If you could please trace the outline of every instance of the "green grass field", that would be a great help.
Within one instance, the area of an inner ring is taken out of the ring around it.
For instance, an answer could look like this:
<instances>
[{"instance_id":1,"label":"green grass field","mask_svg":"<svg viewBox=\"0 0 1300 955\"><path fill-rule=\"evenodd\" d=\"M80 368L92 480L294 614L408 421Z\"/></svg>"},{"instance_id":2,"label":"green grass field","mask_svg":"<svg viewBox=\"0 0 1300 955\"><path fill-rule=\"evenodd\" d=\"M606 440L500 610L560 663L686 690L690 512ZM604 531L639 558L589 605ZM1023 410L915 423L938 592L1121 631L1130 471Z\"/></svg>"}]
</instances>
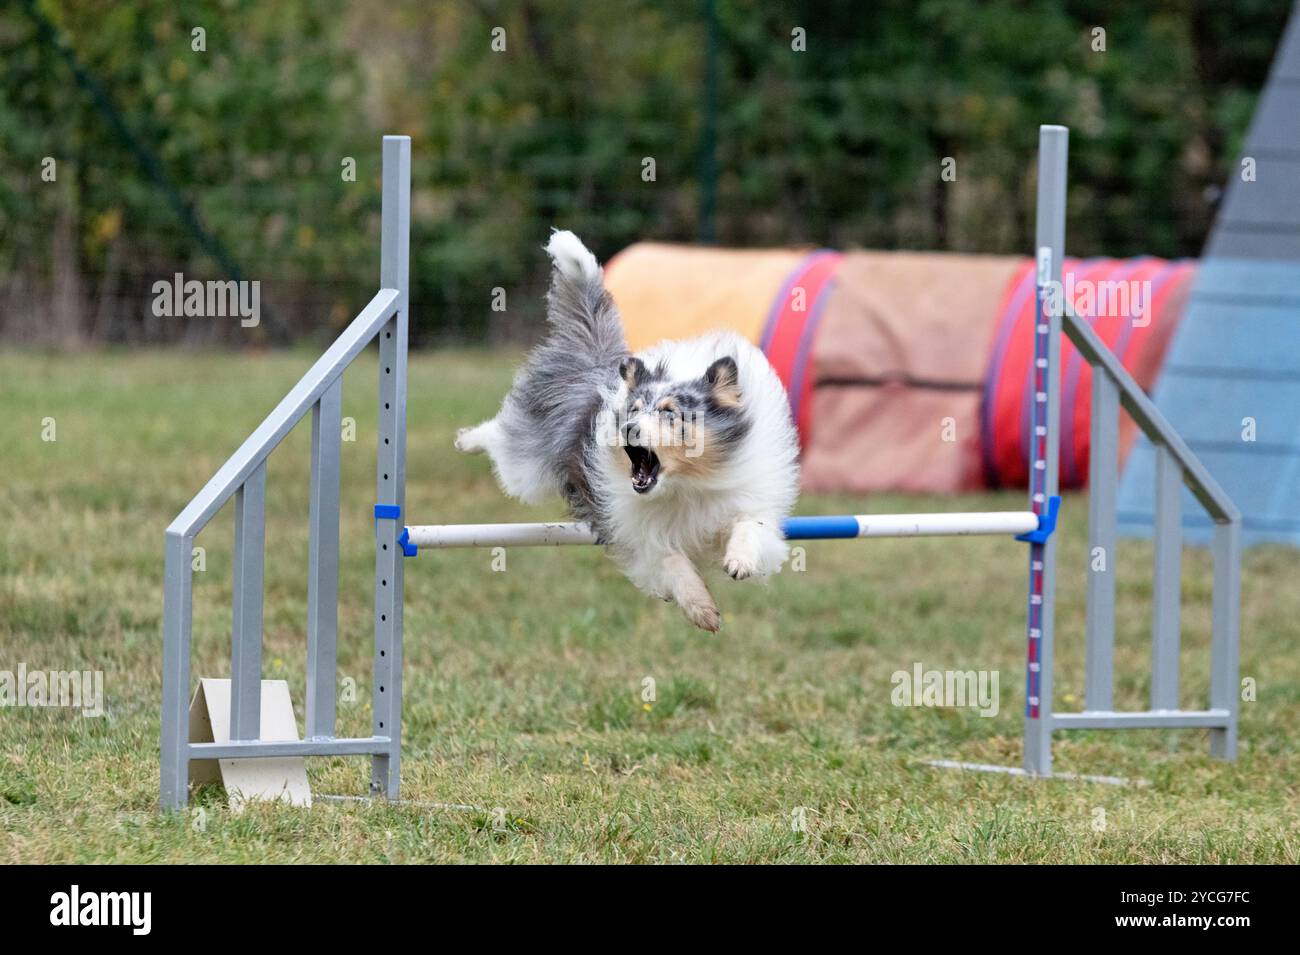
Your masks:
<instances>
[{"instance_id":1,"label":"green grass field","mask_svg":"<svg viewBox=\"0 0 1300 955\"><path fill-rule=\"evenodd\" d=\"M103 670L107 716L96 720L67 709L0 708L0 859L13 862L1227 862L1299 862L1300 554L1280 549L1247 551L1244 570L1241 674L1258 682L1258 701L1242 703L1240 762L1211 762L1203 732L1079 733L1058 738L1058 769L1147 779L1150 785L1125 787L936 770L921 764L932 757L1017 765L1023 700L1025 545L995 538L810 543L803 573L784 572L768 586L735 584L714 568L707 575L725 617L719 636L693 631L671 607L638 594L596 548L512 549L504 572L493 572L487 551L427 553L407 563L403 795L410 805L320 804L309 810L262 805L232 816L219 789L203 789L191 802L203 812L162 819L157 811L163 528L308 366L311 354L234 355L170 353L0 356L0 670ZM408 512L419 523L553 518L502 499L483 460L452 452L453 430L493 412L517 355L443 351L411 359ZM368 735L375 369L372 355L347 372L343 413L356 419L356 441L344 443L339 671L358 690L339 706L341 732ZM303 690L310 423L304 421L270 460L264 676L287 679L300 708ZM1055 706L1081 707L1086 500L1067 496L1063 512ZM195 677L229 675L231 507L201 535L207 569L195 575ZM1141 709L1148 693L1150 546L1126 541L1121 548L1115 703ZM990 670L1000 674L999 712L893 706L891 674L920 662L927 669ZM1206 704L1210 591L1209 554L1189 548L1184 557L1183 703ZM1020 509L1021 494L939 498L803 499L801 511ZM315 793L364 793L367 759L308 761ZM642 703L645 678L654 678L658 698Z\"/></svg>"}]
</instances>

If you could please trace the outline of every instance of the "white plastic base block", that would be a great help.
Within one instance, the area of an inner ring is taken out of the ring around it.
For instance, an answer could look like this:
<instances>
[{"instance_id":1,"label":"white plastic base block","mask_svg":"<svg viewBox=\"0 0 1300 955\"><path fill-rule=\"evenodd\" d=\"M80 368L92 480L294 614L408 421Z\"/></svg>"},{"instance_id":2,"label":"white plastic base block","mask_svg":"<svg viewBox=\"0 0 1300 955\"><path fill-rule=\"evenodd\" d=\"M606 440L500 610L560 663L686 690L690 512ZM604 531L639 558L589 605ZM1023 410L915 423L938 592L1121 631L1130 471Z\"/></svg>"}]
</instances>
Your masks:
<instances>
[{"instance_id":1,"label":"white plastic base block","mask_svg":"<svg viewBox=\"0 0 1300 955\"><path fill-rule=\"evenodd\" d=\"M249 800L281 800L296 806L311 807L312 799L303 757L261 757L237 759L195 760L190 761L190 784L220 783L226 791L231 811L240 812ZM193 743L230 743L231 679L200 678L190 706L189 741ZM299 736L287 682L282 680L263 680L261 684L261 714L259 739L265 741L298 741Z\"/></svg>"}]
</instances>

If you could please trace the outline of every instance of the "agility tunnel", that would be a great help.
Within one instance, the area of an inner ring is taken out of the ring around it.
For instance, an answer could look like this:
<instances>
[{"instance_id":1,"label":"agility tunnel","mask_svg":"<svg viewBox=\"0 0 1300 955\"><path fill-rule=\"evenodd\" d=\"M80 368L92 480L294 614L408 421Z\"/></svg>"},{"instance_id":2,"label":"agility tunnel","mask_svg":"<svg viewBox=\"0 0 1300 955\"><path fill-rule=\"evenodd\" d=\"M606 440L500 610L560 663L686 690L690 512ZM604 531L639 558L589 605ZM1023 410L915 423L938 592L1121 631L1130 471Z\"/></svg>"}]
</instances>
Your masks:
<instances>
[{"instance_id":1,"label":"agility tunnel","mask_svg":"<svg viewBox=\"0 0 1300 955\"><path fill-rule=\"evenodd\" d=\"M930 494L1027 484L1032 391L1032 324L1035 305L1035 263L1024 257L938 253L808 250L734 250L642 243L622 251L606 266L607 283L622 312L631 348L640 349L665 338L684 338L719 327L737 331L762 348L787 387L803 450L803 487L807 491L860 493L893 490ZM1064 260L1062 293L1145 391L1152 387L1185 306L1196 268L1193 262L1144 257ZM1061 486L1083 487L1088 473L1092 371L1072 343L1062 342ZM1120 435L1121 460L1134 442L1137 427L1125 418Z\"/></svg>"}]
</instances>

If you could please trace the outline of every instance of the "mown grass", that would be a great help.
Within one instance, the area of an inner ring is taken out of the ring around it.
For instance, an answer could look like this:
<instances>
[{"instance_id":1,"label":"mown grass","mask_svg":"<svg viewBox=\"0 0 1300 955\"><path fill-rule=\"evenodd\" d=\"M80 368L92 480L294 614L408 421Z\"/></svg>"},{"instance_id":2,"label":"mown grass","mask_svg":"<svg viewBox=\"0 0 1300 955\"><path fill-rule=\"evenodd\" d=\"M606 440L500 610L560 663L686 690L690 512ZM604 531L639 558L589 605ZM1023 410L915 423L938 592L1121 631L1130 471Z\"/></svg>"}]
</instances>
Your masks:
<instances>
[{"instance_id":1,"label":"mown grass","mask_svg":"<svg viewBox=\"0 0 1300 955\"><path fill-rule=\"evenodd\" d=\"M505 572L493 572L488 552L424 553L407 568L403 795L410 805L318 804L310 810L262 805L236 817L213 788L195 794L196 813L166 819L157 815L162 529L309 364L309 354L170 354L0 355L0 669L104 670L108 717L92 720L62 709L0 708L0 859L16 862L602 861L607 862L1298 862L1300 555L1280 548L1248 551L1244 570L1242 675L1258 681L1258 701L1242 704L1241 759L1234 766L1209 760L1204 732L1079 733L1058 738L1058 769L1147 779L1150 785L1123 787L934 770L921 762L935 757L1012 765L1020 762L1025 558L1023 545L998 539L810 543L803 573L784 573L768 586L737 585L711 570L725 625L716 638L690 629L671 607L637 594L595 548L509 551ZM444 351L411 360L408 513L421 523L552 517L503 500L482 461L451 452L453 429L490 414L509 380L514 354ZM371 355L346 375L345 414L356 418L356 441L344 443L340 672L358 691L339 705L341 732L368 734L375 368ZM299 708L303 689L309 427L304 422L272 459L269 482L265 676L288 679ZM207 563L195 582L195 675L228 675L232 522L228 507L200 537ZM1149 689L1149 545L1122 544L1115 702L1142 708ZM1056 707L1081 706L1085 499L1067 498L1062 531ZM890 675L919 661L926 667L999 671L1000 712L894 707ZM1209 555L1188 549L1184 569L1183 700L1203 706L1208 682ZM805 498L803 512L1020 508L1019 493L930 500ZM309 761L316 793L364 793L369 770L365 759ZM656 681L656 700L642 702L645 678ZM44 419L54 419L56 441L42 441Z\"/></svg>"}]
</instances>

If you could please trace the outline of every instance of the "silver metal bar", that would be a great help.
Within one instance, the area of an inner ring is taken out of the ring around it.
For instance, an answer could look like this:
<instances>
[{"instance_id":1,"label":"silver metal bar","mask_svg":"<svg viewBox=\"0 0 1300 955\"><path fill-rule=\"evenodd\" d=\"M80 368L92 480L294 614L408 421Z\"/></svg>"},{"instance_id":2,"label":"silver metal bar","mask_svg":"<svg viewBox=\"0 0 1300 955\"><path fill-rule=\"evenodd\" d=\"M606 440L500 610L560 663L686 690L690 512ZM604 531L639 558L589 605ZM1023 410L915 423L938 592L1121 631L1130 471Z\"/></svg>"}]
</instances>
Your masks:
<instances>
[{"instance_id":1,"label":"silver metal bar","mask_svg":"<svg viewBox=\"0 0 1300 955\"><path fill-rule=\"evenodd\" d=\"M1164 445L1157 445L1154 541L1154 561L1152 591L1152 658L1151 707L1157 710L1176 710L1179 702L1179 674L1182 534L1181 520L1182 468L1173 454Z\"/></svg>"},{"instance_id":2,"label":"silver metal bar","mask_svg":"<svg viewBox=\"0 0 1300 955\"><path fill-rule=\"evenodd\" d=\"M1053 680L1056 536L1052 534L1043 545L1031 544L1029 551L1031 591L1029 614L1023 760L1026 773L1050 776L1052 765L1051 749ZM1060 290L1065 246L1068 161L1068 131L1064 126L1044 125L1040 127L1035 249L1041 285L1044 279ZM1048 499L1058 493L1059 455L1061 309L1047 307L1046 401L1045 470L1042 494ZM1034 501L1033 478L1039 435L1031 435L1031 506L1036 512L1046 507L1046 500ZM1033 594L1035 575L1041 575L1041 595ZM1031 602L1041 598L1037 614ZM1035 333L1043 315L1035 316Z\"/></svg>"},{"instance_id":3,"label":"silver metal bar","mask_svg":"<svg viewBox=\"0 0 1300 955\"><path fill-rule=\"evenodd\" d=\"M386 287L380 289L365 308L240 447L222 466L168 527L169 532L193 536L201 530L315 403L329 386L364 348L396 310L400 293L395 289Z\"/></svg>"},{"instance_id":4,"label":"silver metal bar","mask_svg":"<svg viewBox=\"0 0 1300 955\"><path fill-rule=\"evenodd\" d=\"M341 375L327 388L313 409L311 481L309 513L310 530L309 547L306 689L305 713L307 738L336 736L337 644L342 387Z\"/></svg>"},{"instance_id":5,"label":"silver metal bar","mask_svg":"<svg viewBox=\"0 0 1300 955\"><path fill-rule=\"evenodd\" d=\"M410 137L385 136L383 144L383 180L381 246L381 286L399 290L395 314L379 333L379 422L376 502L396 506L405 514L405 460L408 332L409 316ZM399 794L402 685L403 556L397 542L402 519L376 519L375 599L373 681L373 734L391 738L387 752L373 756L370 792L396 800Z\"/></svg>"},{"instance_id":6,"label":"silver metal bar","mask_svg":"<svg viewBox=\"0 0 1300 955\"><path fill-rule=\"evenodd\" d=\"M1211 709L1202 711L1169 710L1165 711L1111 712L1097 712L1087 711L1079 713L1057 714L1054 719L1056 728L1061 730L1086 729L1186 728L1222 727L1231 722L1232 716L1227 710Z\"/></svg>"},{"instance_id":7,"label":"silver metal bar","mask_svg":"<svg viewBox=\"0 0 1300 955\"><path fill-rule=\"evenodd\" d=\"M1092 366L1103 366L1119 387L1121 404L1153 444L1165 446L1183 468L1185 482L1215 522L1240 519L1240 513L1230 499L1151 400L1123 366L1122 362L1105 345L1090 326L1076 315L1067 304L1063 325L1065 333Z\"/></svg>"},{"instance_id":8,"label":"silver metal bar","mask_svg":"<svg viewBox=\"0 0 1300 955\"><path fill-rule=\"evenodd\" d=\"M232 739L253 740L260 735L261 677L263 623L266 464L263 460L255 467L237 493L235 500L235 537L233 567L233 589L230 735Z\"/></svg>"},{"instance_id":9,"label":"silver metal bar","mask_svg":"<svg viewBox=\"0 0 1300 955\"><path fill-rule=\"evenodd\" d=\"M1089 540L1086 624L1086 665L1085 702L1089 710L1108 710L1112 707L1115 613L1115 566L1117 541L1116 514L1118 476L1118 435L1119 413L1118 388L1103 367L1093 366L1089 479Z\"/></svg>"},{"instance_id":10,"label":"silver metal bar","mask_svg":"<svg viewBox=\"0 0 1300 955\"><path fill-rule=\"evenodd\" d=\"M358 738L338 738L334 739L269 741L264 740L232 741L225 743L192 743L187 746L189 759L295 757L339 755L369 755L388 752L393 742L387 737Z\"/></svg>"},{"instance_id":11,"label":"silver metal bar","mask_svg":"<svg viewBox=\"0 0 1300 955\"><path fill-rule=\"evenodd\" d=\"M165 568L164 591L162 699L160 737L160 801L163 812L178 810L185 806L188 796L188 713L191 655L192 585L192 537L168 531L165 537Z\"/></svg>"},{"instance_id":12,"label":"silver metal bar","mask_svg":"<svg viewBox=\"0 0 1300 955\"><path fill-rule=\"evenodd\" d=\"M1213 545L1213 580L1210 702L1212 708L1226 710L1231 718L1224 727L1212 731L1210 735L1210 752L1212 757L1229 760L1236 759L1239 694L1239 658L1241 529L1238 521L1216 524Z\"/></svg>"}]
</instances>

